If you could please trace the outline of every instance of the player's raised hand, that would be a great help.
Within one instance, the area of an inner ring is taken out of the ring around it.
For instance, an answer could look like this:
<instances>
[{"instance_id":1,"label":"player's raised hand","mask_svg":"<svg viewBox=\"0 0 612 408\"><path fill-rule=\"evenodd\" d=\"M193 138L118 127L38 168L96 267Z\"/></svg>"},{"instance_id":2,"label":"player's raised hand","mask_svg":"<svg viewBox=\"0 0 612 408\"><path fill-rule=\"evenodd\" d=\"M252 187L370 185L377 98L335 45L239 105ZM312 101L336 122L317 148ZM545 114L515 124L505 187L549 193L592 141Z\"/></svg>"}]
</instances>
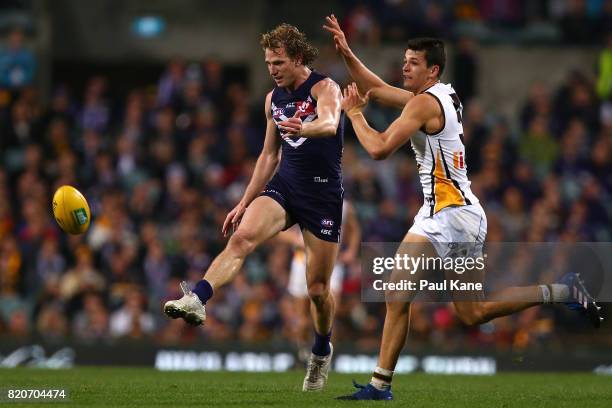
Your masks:
<instances>
[{"instance_id":1,"label":"player's raised hand","mask_svg":"<svg viewBox=\"0 0 612 408\"><path fill-rule=\"evenodd\" d=\"M332 14L326 17L326 24L323 25L323 28L332 34L335 43L336 51L345 56L349 56L351 53L351 51L343 31L340 27L339 23L336 17Z\"/></svg>"},{"instance_id":2,"label":"player's raised hand","mask_svg":"<svg viewBox=\"0 0 612 408\"><path fill-rule=\"evenodd\" d=\"M297 136L301 133L303 124L300 116L302 112L298 108L293 116L284 121L278 122L278 127L284 134L288 134L292 136Z\"/></svg>"},{"instance_id":3,"label":"player's raised hand","mask_svg":"<svg viewBox=\"0 0 612 408\"><path fill-rule=\"evenodd\" d=\"M227 215L222 228L222 232L225 238L230 234L230 228L233 232L239 224L246 210L246 205L241 201Z\"/></svg>"},{"instance_id":4,"label":"player's raised hand","mask_svg":"<svg viewBox=\"0 0 612 408\"><path fill-rule=\"evenodd\" d=\"M359 92L356 83L353 82L346 87L343 92L343 96L341 106L342 108L349 117L358 113L361 113L368 102L369 96L369 92L363 97Z\"/></svg>"}]
</instances>

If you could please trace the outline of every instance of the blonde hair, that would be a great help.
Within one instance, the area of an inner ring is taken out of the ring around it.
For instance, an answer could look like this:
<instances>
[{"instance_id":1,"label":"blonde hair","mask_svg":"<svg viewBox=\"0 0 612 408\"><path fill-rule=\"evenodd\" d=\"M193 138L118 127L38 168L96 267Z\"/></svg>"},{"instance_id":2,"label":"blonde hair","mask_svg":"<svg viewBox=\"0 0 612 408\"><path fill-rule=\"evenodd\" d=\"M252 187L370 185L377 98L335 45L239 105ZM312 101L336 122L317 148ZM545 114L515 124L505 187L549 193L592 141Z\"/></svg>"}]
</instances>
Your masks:
<instances>
[{"instance_id":1,"label":"blonde hair","mask_svg":"<svg viewBox=\"0 0 612 408\"><path fill-rule=\"evenodd\" d=\"M316 58L318 54L318 50L307 41L306 35L298 30L295 26L285 23L283 23L267 33L262 34L260 44L264 49L274 49L283 47L290 58L294 60L301 59L302 65L310 65Z\"/></svg>"}]
</instances>

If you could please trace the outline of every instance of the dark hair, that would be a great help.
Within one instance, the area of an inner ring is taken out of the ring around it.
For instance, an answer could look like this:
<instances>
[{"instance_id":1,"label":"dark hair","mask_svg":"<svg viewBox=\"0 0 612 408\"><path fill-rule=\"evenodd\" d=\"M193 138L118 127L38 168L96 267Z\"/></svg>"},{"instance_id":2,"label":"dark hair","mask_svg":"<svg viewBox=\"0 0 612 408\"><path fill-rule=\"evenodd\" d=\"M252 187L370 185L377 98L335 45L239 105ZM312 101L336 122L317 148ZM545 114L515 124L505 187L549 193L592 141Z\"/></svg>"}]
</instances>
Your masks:
<instances>
[{"instance_id":1,"label":"dark hair","mask_svg":"<svg viewBox=\"0 0 612 408\"><path fill-rule=\"evenodd\" d=\"M267 33L261 35L260 45L265 49L274 49L284 47L288 56L293 60L300 59L303 65L309 65L315 60L319 51L308 42L305 34L299 31L296 27L286 23L283 23Z\"/></svg>"},{"instance_id":2,"label":"dark hair","mask_svg":"<svg viewBox=\"0 0 612 408\"><path fill-rule=\"evenodd\" d=\"M439 65L439 70L438 77L441 77L444 70L446 58L444 42L441 40L433 38L416 38L408 41L406 49L417 51L425 51L425 59L428 67L435 65Z\"/></svg>"}]
</instances>

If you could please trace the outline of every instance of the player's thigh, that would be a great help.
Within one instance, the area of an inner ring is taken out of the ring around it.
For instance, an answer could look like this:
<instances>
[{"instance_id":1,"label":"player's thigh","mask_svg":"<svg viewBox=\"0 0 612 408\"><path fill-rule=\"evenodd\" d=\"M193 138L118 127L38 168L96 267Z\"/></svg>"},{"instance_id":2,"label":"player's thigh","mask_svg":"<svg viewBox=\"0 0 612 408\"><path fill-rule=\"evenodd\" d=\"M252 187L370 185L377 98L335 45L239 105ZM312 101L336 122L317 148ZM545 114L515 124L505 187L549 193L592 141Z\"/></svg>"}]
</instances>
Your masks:
<instances>
[{"instance_id":1,"label":"player's thigh","mask_svg":"<svg viewBox=\"0 0 612 408\"><path fill-rule=\"evenodd\" d=\"M404 237L395 254L396 260L399 256L400 262L400 267L396 267L391 273L387 281L396 284L406 281L417 282L421 279L427 279L427 270L421 268L422 262L418 260L437 256L433 246L427 237L409 231ZM412 301L416 295L418 291L408 288L403 290L387 290L385 293L385 298L388 310L399 307L403 307L402 304ZM415 269L411 268L414 265L420 265ZM412 259L417 259L414 263Z\"/></svg>"},{"instance_id":2,"label":"player's thigh","mask_svg":"<svg viewBox=\"0 0 612 408\"><path fill-rule=\"evenodd\" d=\"M329 284L330 279L337 257L339 247L338 243L323 240L317 237L309 231L304 228L303 235L306 252L306 273L307 285L310 286L315 283L324 283Z\"/></svg>"},{"instance_id":3,"label":"player's thigh","mask_svg":"<svg viewBox=\"0 0 612 408\"><path fill-rule=\"evenodd\" d=\"M433 247L431 243L427 237L423 235L418 234L411 232L407 232L402 240L402 244L408 244L413 247L420 250L421 249L427 250L431 249L433 252Z\"/></svg>"},{"instance_id":4,"label":"player's thigh","mask_svg":"<svg viewBox=\"0 0 612 408\"><path fill-rule=\"evenodd\" d=\"M235 234L238 234L257 244L262 242L275 235L286 227L289 221L289 216L283 207L275 200L267 196L260 196L253 201L247 208Z\"/></svg>"},{"instance_id":5,"label":"player's thigh","mask_svg":"<svg viewBox=\"0 0 612 408\"><path fill-rule=\"evenodd\" d=\"M428 258L437 256L434 247L427 237L410 232L408 232L404 237L396 252L396 256L399 255L401 259L408 258ZM405 273L409 273L412 277L422 275L425 271L420 267L415 270L409 269L410 270L400 269L394 270L392 276L399 278L406 278Z\"/></svg>"}]
</instances>

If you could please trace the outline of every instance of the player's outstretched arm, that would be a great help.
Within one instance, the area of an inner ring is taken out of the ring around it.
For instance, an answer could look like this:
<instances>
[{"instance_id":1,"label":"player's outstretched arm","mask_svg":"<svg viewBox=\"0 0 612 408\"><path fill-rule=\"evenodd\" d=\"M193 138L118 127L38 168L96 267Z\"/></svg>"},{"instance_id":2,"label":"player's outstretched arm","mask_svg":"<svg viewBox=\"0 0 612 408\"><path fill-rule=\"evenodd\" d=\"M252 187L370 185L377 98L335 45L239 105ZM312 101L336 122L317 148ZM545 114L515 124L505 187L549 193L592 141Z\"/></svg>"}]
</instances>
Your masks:
<instances>
[{"instance_id":1,"label":"player's outstretched arm","mask_svg":"<svg viewBox=\"0 0 612 408\"><path fill-rule=\"evenodd\" d=\"M293 117L278 123L279 129L289 136L297 136L310 138L319 137L328 137L336 134L340 119L341 111L341 101L342 97L340 87L332 80L327 78L320 81L313 86L311 90L312 95L317 101L317 118L310 122L303 122L300 118L302 112L298 109Z\"/></svg>"},{"instance_id":2,"label":"player's outstretched arm","mask_svg":"<svg viewBox=\"0 0 612 408\"><path fill-rule=\"evenodd\" d=\"M277 129L271 115L271 99L272 91L266 97L265 105L266 119L266 130L263 148L258 158L253 174L242 198L233 210L226 217L222 230L223 233L226 237L230 231L230 228L238 225L248 205L257 197L264 187L274 174L280 161L280 140L277 135Z\"/></svg>"},{"instance_id":3,"label":"player's outstretched arm","mask_svg":"<svg viewBox=\"0 0 612 408\"><path fill-rule=\"evenodd\" d=\"M425 94L414 96L405 106L400 116L382 133L377 131L369 126L362 112L368 100L359 94L356 84L352 83L344 90L342 106L351 122L354 130L361 144L374 160L381 160L388 157L408 141L408 139L430 120L440 115L439 107L433 98Z\"/></svg>"},{"instance_id":4,"label":"player's outstretched arm","mask_svg":"<svg viewBox=\"0 0 612 408\"><path fill-rule=\"evenodd\" d=\"M383 104L401 109L403 109L406 104L415 94L406 90L389 85L365 66L352 51L349 46L344 33L341 28L336 18L333 14L326 17L326 24L322 27L332 34L337 51L342 57L351 77L356 83L359 89L362 94L368 94L370 99Z\"/></svg>"}]
</instances>

